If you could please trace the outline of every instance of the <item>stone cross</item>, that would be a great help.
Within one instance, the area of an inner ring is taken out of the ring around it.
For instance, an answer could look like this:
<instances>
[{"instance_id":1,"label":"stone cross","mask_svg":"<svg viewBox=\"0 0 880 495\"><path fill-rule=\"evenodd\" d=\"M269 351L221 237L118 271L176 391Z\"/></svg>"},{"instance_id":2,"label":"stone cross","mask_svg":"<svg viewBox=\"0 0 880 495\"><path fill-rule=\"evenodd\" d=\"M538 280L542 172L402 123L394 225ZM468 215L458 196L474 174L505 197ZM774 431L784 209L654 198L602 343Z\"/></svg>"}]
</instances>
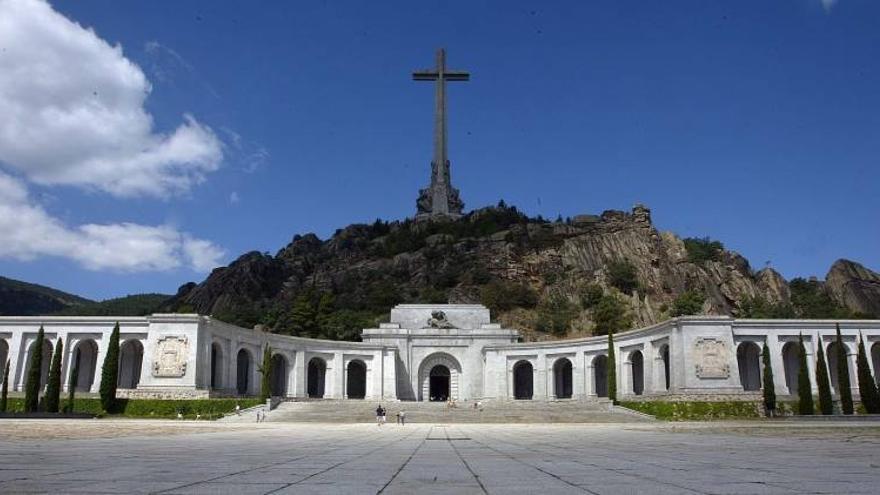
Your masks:
<instances>
[{"instance_id":1,"label":"stone cross","mask_svg":"<svg viewBox=\"0 0 880 495\"><path fill-rule=\"evenodd\" d=\"M446 81L468 81L470 76L467 72L450 70L446 69L445 50L441 48L436 53L436 68L413 72L413 79L417 81L435 81L434 147L431 183L429 188L420 191L420 197L417 203L418 211L417 218L425 218L437 216L448 216L457 217L461 215L463 204L459 198L458 191L452 187L450 177L450 164L447 154L446 90Z\"/></svg>"}]
</instances>

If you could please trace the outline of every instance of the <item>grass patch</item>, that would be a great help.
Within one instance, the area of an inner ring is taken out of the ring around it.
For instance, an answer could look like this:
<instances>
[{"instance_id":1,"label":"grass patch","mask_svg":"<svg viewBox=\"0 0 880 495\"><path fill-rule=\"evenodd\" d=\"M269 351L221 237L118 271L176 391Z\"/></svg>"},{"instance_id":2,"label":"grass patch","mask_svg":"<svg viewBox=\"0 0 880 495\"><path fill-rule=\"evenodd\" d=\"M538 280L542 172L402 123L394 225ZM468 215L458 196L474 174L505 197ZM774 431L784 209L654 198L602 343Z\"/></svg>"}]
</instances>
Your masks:
<instances>
[{"instance_id":1,"label":"grass patch","mask_svg":"<svg viewBox=\"0 0 880 495\"><path fill-rule=\"evenodd\" d=\"M198 414L203 419L215 419L233 411L237 403L244 409L264 403L259 399L225 399L162 400L152 399L117 399L115 408L109 412L109 417L150 418L176 418L179 411L185 419L195 419ZM73 412L100 415L106 414L101 407L100 398L83 398L74 400ZM7 411L20 413L24 412L24 398L9 398ZM63 401L62 407L67 406L67 401Z\"/></svg>"},{"instance_id":2,"label":"grass patch","mask_svg":"<svg viewBox=\"0 0 880 495\"><path fill-rule=\"evenodd\" d=\"M673 421L706 420L739 419L747 419L760 418L758 403L753 401L731 401L715 402L703 401L675 402L653 401L648 402L636 401L622 401L620 405L637 411L652 415L659 419Z\"/></svg>"}]
</instances>

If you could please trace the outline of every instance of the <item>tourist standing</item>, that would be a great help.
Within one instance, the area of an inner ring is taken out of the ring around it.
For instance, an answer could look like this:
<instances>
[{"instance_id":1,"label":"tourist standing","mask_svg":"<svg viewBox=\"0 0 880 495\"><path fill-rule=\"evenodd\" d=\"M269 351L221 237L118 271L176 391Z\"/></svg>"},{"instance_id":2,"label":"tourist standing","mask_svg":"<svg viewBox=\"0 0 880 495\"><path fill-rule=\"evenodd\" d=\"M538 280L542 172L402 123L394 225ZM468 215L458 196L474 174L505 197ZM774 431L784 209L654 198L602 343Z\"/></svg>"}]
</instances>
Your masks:
<instances>
[{"instance_id":1,"label":"tourist standing","mask_svg":"<svg viewBox=\"0 0 880 495\"><path fill-rule=\"evenodd\" d=\"M398 414L398 423L402 426L406 425L405 424L405 411L400 411Z\"/></svg>"},{"instance_id":2,"label":"tourist standing","mask_svg":"<svg viewBox=\"0 0 880 495\"><path fill-rule=\"evenodd\" d=\"M381 404L379 404L376 410L377 425L380 426L382 425L384 416L386 411L382 408Z\"/></svg>"}]
</instances>

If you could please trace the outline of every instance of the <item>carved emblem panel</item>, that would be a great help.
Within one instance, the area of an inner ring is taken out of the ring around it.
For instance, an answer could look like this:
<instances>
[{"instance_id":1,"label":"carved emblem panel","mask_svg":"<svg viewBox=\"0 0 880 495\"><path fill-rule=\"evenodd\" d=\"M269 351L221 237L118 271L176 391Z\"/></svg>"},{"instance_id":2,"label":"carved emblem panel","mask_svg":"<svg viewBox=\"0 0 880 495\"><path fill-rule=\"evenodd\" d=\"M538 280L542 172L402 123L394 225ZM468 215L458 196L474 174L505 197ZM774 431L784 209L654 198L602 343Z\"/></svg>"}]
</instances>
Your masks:
<instances>
[{"instance_id":1,"label":"carved emblem panel","mask_svg":"<svg viewBox=\"0 0 880 495\"><path fill-rule=\"evenodd\" d=\"M167 378L178 378L185 375L187 366L188 344L186 336L164 336L157 341L152 368L152 374L154 377Z\"/></svg>"},{"instance_id":2,"label":"carved emblem panel","mask_svg":"<svg viewBox=\"0 0 880 495\"><path fill-rule=\"evenodd\" d=\"M730 377L730 371L728 350L725 342L715 338L698 338L695 342L695 370L697 378L725 379Z\"/></svg>"}]
</instances>

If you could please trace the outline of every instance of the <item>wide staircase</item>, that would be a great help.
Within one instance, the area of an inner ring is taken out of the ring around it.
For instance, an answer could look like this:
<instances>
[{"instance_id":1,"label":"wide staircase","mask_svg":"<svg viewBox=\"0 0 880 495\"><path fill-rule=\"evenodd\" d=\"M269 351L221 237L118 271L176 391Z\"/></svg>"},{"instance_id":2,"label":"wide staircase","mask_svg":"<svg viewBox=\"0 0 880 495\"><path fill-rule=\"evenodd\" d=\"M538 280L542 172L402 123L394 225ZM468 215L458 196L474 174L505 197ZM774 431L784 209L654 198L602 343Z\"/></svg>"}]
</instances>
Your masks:
<instances>
[{"instance_id":1,"label":"wide staircase","mask_svg":"<svg viewBox=\"0 0 880 495\"><path fill-rule=\"evenodd\" d=\"M394 424L398 411L404 411L407 423L589 423L632 422L653 421L652 417L613 405L608 400L594 399L590 400L527 401L492 400L458 402L455 407L450 407L444 402L388 402L383 404L387 412L387 421ZM277 408L268 413L265 422L301 422L358 423L375 422L375 409L379 403L368 400L343 400L320 399L288 401L282 402ZM254 413L226 418L230 421L255 421Z\"/></svg>"}]
</instances>

